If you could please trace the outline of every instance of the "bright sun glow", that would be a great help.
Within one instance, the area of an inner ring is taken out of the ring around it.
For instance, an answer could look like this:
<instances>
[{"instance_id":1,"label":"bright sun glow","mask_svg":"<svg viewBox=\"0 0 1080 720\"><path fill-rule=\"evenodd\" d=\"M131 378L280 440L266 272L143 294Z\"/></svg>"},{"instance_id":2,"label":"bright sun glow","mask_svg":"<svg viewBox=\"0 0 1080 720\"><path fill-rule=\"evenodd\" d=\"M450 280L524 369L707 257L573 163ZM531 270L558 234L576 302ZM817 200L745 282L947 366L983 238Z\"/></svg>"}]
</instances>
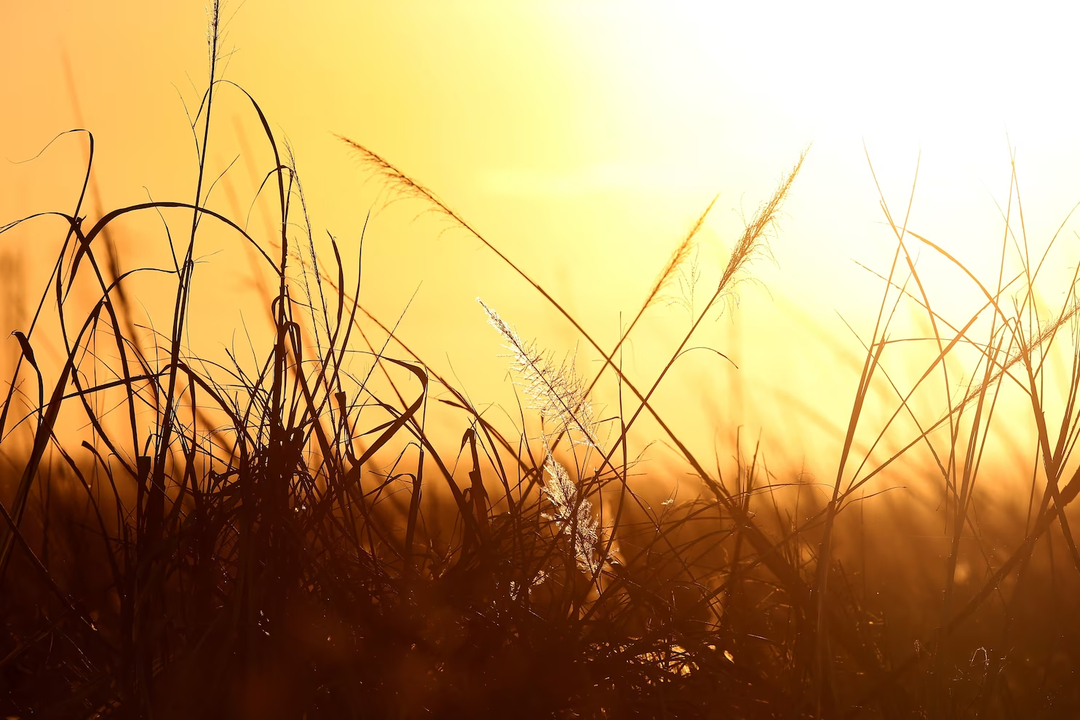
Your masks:
<instances>
[{"instance_id":1,"label":"bright sun glow","mask_svg":"<svg viewBox=\"0 0 1080 720\"><path fill-rule=\"evenodd\" d=\"M0 363L0 717L130 717L575 717L1080 717L1077 613L1080 470L1080 243L1080 145L1074 101L1079 4L1023 2L708 2L704 0L211 0L0 0Z\"/></svg>"},{"instance_id":2,"label":"bright sun glow","mask_svg":"<svg viewBox=\"0 0 1080 720\"><path fill-rule=\"evenodd\" d=\"M804 348L821 342L858 346L833 309L856 327L869 321L877 280L856 263L883 271L893 248L868 159L894 218L904 219L919 164L909 227L946 248L983 278L995 274L1009 196L1010 148L1015 148L1032 252L1040 252L1080 194L1080 141L1071 130L1071 17L1062 5L787 3L783 5L625 2L473 3L420 8L418 3L298 6L269 0L226 10L227 73L259 98L293 143L316 218L351 247L365 209L385 202L332 133L359 138L425 183L508 250L596 328L616 329L616 309L634 307L678 237L718 191L721 195L703 230L702 263L717 264L785 167L807 146L813 146L771 249L778 265L758 264L754 271L774 299L748 287L746 325L724 341L745 342L744 385L795 376L804 403L820 409L846 391L775 351L776 342L815 327ZM170 169L191 162L191 148L182 113L198 99L188 75L204 60L199 46L186 38L200 34L201 12L116 4L110 13L77 3L17 5L14 40L0 48L2 65L25 70L4 75L3 90L20 111L0 116L4 156L23 160L77 119L99 136L99 184L127 202L178 193L191 179ZM480 293L520 319L544 312L476 246L422 219L407 205L377 211L367 253L372 266L411 267L411 280L384 274L368 279L373 304L386 317L396 316L419 288L404 321L422 352L462 360L482 335L471 300ZM59 153L4 174L1 207L5 218L49 206L80 153ZM946 290L937 307L966 313L974 288L928 254L921 261L928 282ZM259 133L240 102L231 104L214 160L221 168ZM224 189L250 199L257 167L243 159ZM558 319L542 314L535 318L543 332L565 332ZM473 387L490 387L490 367L465 376ZM216 341L226 345L238 318L224 319ZM37 87L72 88L78 92L41 95Z\"/></svg>"}]
</instances>

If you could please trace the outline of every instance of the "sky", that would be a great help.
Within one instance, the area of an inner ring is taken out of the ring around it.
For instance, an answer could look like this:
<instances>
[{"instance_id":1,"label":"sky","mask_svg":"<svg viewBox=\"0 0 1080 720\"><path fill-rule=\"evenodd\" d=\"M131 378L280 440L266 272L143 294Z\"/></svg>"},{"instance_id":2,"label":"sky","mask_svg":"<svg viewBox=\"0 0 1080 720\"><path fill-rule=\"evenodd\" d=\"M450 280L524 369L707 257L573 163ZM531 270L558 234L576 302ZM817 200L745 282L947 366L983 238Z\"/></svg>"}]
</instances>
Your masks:
<instances>
[{"instance_id":1,"label":"sky","mask_svg":"<svg viewBox=\"0 0 1080 720\"><path fill-rule=\"evenodd\" d=\"M703 355L683 359L658 402L706 447L741 424L749 436L760 434L790 463L837 443L854 395L863 349L881 298L882 284L869 270L886 273L895 247L880 202L902 219L912 198L908 227L937 242L982 278L996 279L1014 155L1031 246L1042 249L1080 198L1080 139L1075 132L1072 37L1078 11L1063 3L748 3L561 1L376 2L248 0L224 4L223 75L250 93L294 152L318 246L325 253L332 232L352 269L366 216L372 213L364 243L364 301L431 365L458 381L478 403L511 404L503 351L475 299L480 296L526 335L561 356L582 342L570 326L487 249L415 200L395 200L337 136L358 140L425 185L548 290L609 348L638 307L670 252L712 199L720 195L703 231L699 261L707 273L722 267L744 224L805 149L810 151L770 244L772 260L756 262L734 305L695 339L730 356L739 369ZM207 83L206 7L203 2L43 0L0 5L0 99L0 223L40 210L71 208L80 183L85 143L70 135L27 164L57 133L81 125L96 138L95 179L105 206L194 195L195 145L189 123ZM250 215L252 228L268 228L254 191L272 164L250 104L237 90L223 85L213 119L209 155L216 173L228 168L210 203ZM209 237L196 286L200 346L210 351L237 343L237 328L266 312L252 297L249 253ZM690 320L677 306L653 310L627 350L627 368L647 385ZM26 287L40 288L58 246L56 227L45 223L0 237L0 258L23 265ZM919 266L941 312L963 318L977 296L968 280L926 251ZM121 226L126 261L135 266L167 263L160 223L152 218ZM1050 301L1075 258L1076 236L1067 228L1048 272ZM151 309L161 287L146 286L139 296Z\"/></svg>"}]
</instances>

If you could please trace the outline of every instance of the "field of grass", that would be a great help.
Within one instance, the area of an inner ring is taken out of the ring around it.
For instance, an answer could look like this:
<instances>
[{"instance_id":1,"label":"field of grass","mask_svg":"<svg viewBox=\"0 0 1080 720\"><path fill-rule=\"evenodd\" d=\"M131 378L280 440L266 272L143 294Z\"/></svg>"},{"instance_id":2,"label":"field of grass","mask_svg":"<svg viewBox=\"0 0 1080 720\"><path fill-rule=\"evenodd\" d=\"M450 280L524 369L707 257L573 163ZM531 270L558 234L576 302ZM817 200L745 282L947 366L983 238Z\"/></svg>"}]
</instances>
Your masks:
<instances>
[{"instance_id":1,"label":"field of grass","mask_svg":"<svg viewBox=\"0 0 1080 720\"><path fill-rule=\"evenodd\" d=\"M549 348L482 301L476 311L503 343L520 402L505 424L480 408L365 308L362 275L395 268L367 268L331 239L332 257L318 252L291 150L279 143L254 98L247 104L274 159L261 189L276 209L276 236L249 235L246 219L212 211L206 201L217 180L205 170L218 95L248 96L219 75L216 16L211 25L211 83L193 120L201 160L192 198L101 209L91 180L93 136L76 130L90 157L77 206L0 225L0 239L29 224L62 235L62 249L26 325L5 328L19 355L0 404L0 712L13 718L483 718L1080 718L1080 558L1066 509L1080 491L1080 473L1071 457L1080 427L1080 347L1076 277L1053 303L1039 292L1045 257L1029 255L1018 192L1004 207L998 278L977 278L881 202L897 244L892 266L882 269L877 324L856 330L866 351L841 455L811 483L800 470L770 467L765 453L746 439L720 451L738 461L734 474L695 454L652 401L685 352L700 345L699 326L727 307L772 232L786 197L798 191L799 157L747 224L715 282L688 305L693 321L655 377L624 373L623 352L643 317L692 285L694 244L711 204L675 248L613 347L604 347L503 249L416 180L356 140L342 137L341 151L356 156L397 197L420 204L472 236L568 321L587 351L604 360L584 374L567 348ZM209 232L245 248L270 284L252 290L273 331L223 362L195 355L188 346L201 241ZM940 315L914 264L919 252L952 264L982 296L979 312L958 320ZM173 257L164 267L127 267L116 227L130 215L161 216L159 242ZM679 454L682 467L652 462L628 434L647 420ZM877 438L897 450L878 462L856 437L869 424L867 404L891 397ZM1005 464L993 446L1024 428L1036 443ZM905 493L877 493L874 480L901 467L909 476ZM435 411L455 418L459 440L449 443L427 425ZM591 399L601 385L619 399L600 416ZM915 338L897 326L912 311L927 332ZM698 485L675 497L669 479L690 475ZM941 406L928 416L921 398L928 392ZM59 348L60 363L46 361L43 347ZM1005 482L1019 496L986 489Z\"/></svg>"}]
</instances>

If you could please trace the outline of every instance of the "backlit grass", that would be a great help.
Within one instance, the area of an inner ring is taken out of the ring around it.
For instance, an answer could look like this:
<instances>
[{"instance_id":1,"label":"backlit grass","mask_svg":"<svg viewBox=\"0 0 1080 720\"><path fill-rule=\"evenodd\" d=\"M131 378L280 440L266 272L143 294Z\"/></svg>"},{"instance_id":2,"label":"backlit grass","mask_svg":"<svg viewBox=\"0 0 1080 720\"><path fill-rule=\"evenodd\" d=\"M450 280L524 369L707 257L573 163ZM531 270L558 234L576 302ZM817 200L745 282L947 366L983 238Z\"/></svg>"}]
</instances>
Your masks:
<instances>
[{"instance_id":1,"label":"backlit grass","mask_svg":"<svg viewBox=\"0 0 1080 720\"><path fill-rule=\"evenodd\" d=\"M1080 426L1076 278L1054 303L1039 296L1044 260L1030 255L1015 196L1003 210L1000 275L980 279L881 202L897 246L891 267L874 269L882 281L875 326L854 329L865 350L841 455L810 484L796 468L769 468L767 454L746 440L722 451L738 460L734 476L687 446L652 402L706 322L726 308L766 245L786 196L798 191L799 157L749 221L711 287L697 287L692 251L711 204L676 246L612 348L600 343L494 239L484 236L419 181L355 139L342 138L342 152L357 156L400 198L433 210L475 238L567 321L601 362L583 371L569 347L553 348L482 301L475 316L503 343L519 399L519 424L494 419L365 307L362 258L331 242L332 256L319 255L293 160L253 98L248 105L274 158L262 188L276 209L274 237L249 234L246 220L210 210L207 158L220 93L248 96L218 73L216 15L211 26L211 83L193 121L201 159L193 197L106 209L92 206L93 135L73 130L91 156L76 207L13 221L0 234L30 224L61 236L62 248L28 325L9 328L20 353L1 408L0 703L10 717L398 717L1020 718L1077 716L1078 552L1065 509L1080 490L1080 475L1070 459ZM210 233L244 247L270 283L254 291L274 331L223 361L197 355L187 345L201 238ZM654 378L623 372L622 353L642 317L680 294L693 319ZM965 319L942 317L915 264L920 252L953 264L983 297L983 307ZM115 226L129 215L161 216L161 232L141 241L169 248L170 264L126 268ZM681 468L651 462L628 434L644 417L681 456ZM1031 464L984 461L1002 433L1032 427ZM454 416L460 442L448 443L427 425L435 410ZM908 491L876 496L875 480L903 466ZM868 407L883 387L891 401L880 427L868 427ZM930 331L917 339L897 330L899 315L914 311ZM669 479L690 474L700 483L698 497L672 496ZM1005 476L1028 495L1002 497L983 488ZM598 386L612 388L618 404L597 412L591 397ZM998 413L1000 397L1021 396L1025 417ZM943 403L932 415L911 399L927 391ZM888 440L903 450L871 463L871 451ZM35 356L45 344L62 350L59 364ZM1049 381L1051 356L1065 368L1066 382ZM855 438L866 431L879 440L866 450Z\"/></svg>"}]
</instances>

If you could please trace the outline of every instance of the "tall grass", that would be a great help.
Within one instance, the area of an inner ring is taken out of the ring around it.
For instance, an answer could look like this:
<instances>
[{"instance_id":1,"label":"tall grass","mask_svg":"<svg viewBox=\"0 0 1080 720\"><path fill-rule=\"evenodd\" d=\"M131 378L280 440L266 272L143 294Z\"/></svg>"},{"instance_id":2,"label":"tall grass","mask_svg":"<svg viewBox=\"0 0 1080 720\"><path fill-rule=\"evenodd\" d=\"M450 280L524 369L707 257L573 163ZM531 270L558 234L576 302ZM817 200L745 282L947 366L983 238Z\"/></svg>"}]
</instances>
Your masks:
<instances>
[{"instance_id":1,"label":"tall grass","mask_svg":"<svg viewBox=\"0 0 1080 720\"><path fill-rule=\"evenodd\" d=\"M1080 427L1076 276L1058 307L1049 309L1035 290L1045 261L1030 257L1026 235L1013 236L1020 204L1014 169L996 282L984 284L935 242L912 231L881 198L896 244L853 400L842 451L826 498L787 471L771 471L760 449L735 446L736 473L725 478L687 446L652 401L707 318L714 317L765 245L803 164L801 156L747 225L716 281L655 377L629 377L620 351L658 299L688 274L693 247L711 203L676 247L616 345L607 349L503 250L411 176L360 143L343 138L343 151L356 153L396 191L443 214L481 242L567 320L604 363L591 377L531 339L486 304L482 312L504 343L528 413L541 421L540 437L500 428L363 306L360 257L319 256L291 151L283 152L256 100L218 76L216 6L210 32L210 83L194 121L200 167L191 201L154 201L89 213L94 135L73 130L90 148L81 194L73 210L43 213L4 225L0 236L25 223L62 223L61 250L30 322L13 330L20 354L0 412L0 452L8 466L0 502L4 528L0 538L0 704L10 717L783 717L981 718L1074 717L1078 712L1075 598L1080 560L1065 509L1080 489L1070 458ZM274 331L250 363L214 364L186 347L199 239L214 226L249 248L275 281L262 298ZM265 175L278 212L275 236L255 237L240 222L208 208L207 156L219 93L246 98L275 162ZM999 421L997 399L1009 387L1025 396L1037 439L1026 517L1021 499L996 510L982 490L986 476L1025 471L982 464ZM641 463L628 435L644 414L653 419L705 492L677 503L637 478L673 471ZM173 265L123 270L113 224L126 215L151 213L185 218L183 236L163 232ZM869 483L920 450L927 452L945 514L944 535L917 500L866 499ZM985 299L981 310L956 323L940 315L914 259L928 250L963 271ZM920 357L894 330L901 306L925 315L932 352L907 386L904 375ZM174 298L167 324L141 316L134 288L149 275ZM439 447L426 423L434 393L460 419L461 446ZM613 418L596 419L590 394L606 378L619 392ZM1055 349L1072 363L1063 401L1047 379L1047 358ZM884 463L869 458L903 419L918 428ZM896 545L927 531L948 539L941 558ZM882 386L896 397L885 423L869 428L868 402ZM928 420L911 398L931 382L945 409ZM35 350L50 342L64 349L58 368L37 360ZM977 357L969 377L959 379L948 364L963 352ZM90 284L95 298L84 308L72 289ZM78 416L81 432L61 428L60 416ZM1021 271L1005 272L1015 251Z\"/></svg>"}]
</instances>

